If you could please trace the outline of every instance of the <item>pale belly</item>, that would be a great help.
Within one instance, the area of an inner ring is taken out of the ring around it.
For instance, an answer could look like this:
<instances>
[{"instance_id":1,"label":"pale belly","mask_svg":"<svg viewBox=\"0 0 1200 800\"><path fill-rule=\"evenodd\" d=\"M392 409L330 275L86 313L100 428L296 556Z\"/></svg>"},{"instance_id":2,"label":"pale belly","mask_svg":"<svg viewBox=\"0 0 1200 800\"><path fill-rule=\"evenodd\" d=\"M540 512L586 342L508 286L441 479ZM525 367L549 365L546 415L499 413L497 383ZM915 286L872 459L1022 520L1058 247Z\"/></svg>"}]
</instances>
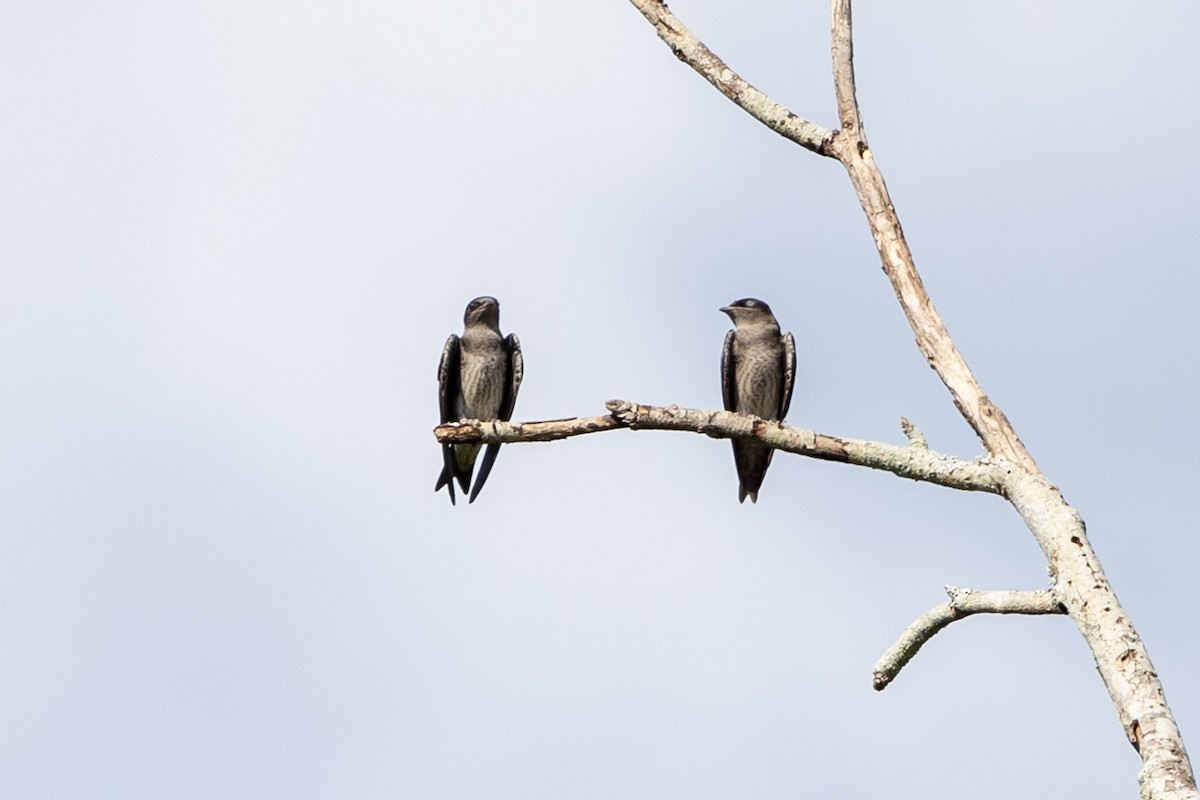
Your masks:
<instances>
[{"instance_id":1,"label":"pale belly","mask_svg":"<svg viewBox=\"0 0 1200 800\"><path fill-rule=\"evenodd\" d=\"M769 362L747 364L738 371L737 380L738 387L737 396L737 408L739 412L751 414L767 419L771 419L777 417L781 399L781 377L776 366Z\"/></svg>"},{"instance_id":2,"label":"pale belly","mask_svg":"<svg viewBox=\"0 0 1200 800\"><path fill-rule=\"evenodd\" d=\"M456 413L461 418L488 420L497 418L501 407L504 385L504 361L500 359L464 359L460 386L464 388L456 406Z\"/></svg>"}]
</instances>

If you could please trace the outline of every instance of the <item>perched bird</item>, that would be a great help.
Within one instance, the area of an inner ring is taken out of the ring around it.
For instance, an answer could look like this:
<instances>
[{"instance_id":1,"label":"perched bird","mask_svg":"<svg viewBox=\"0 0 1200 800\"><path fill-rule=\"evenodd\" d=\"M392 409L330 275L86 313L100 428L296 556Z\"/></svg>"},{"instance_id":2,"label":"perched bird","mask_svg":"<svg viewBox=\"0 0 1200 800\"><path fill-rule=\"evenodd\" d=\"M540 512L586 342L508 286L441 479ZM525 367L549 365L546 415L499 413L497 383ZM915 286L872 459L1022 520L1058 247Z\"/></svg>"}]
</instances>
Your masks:
<instances>
[{"instance_id":1,"label":"perched bird","mask_svg":"<svg viewBox=\"0 0 1200 800\"><path fill-rule=\"evenodd\" d=\"M464 315L464 333L461 337L451 334L444 347L438 370L441 423L468 419L491 420L510 420L523 374L523 363L520 343L515 333L503 338L499 328L499 303L494 297L484 296L473 299L467 306ZM444 468L434 490L447 486L451 502L455 504L455 479L472 504L480 491L492 469L500 444L487 445L482 465L472 488L471 483L476 459L482 446L478 444L442 445Z\"/></svg>"},{"instance_id":2,"label":"perched bird","mask_svg":"<svg viewBox=\"0 0 1200 800\"><path fill-rule=\"evenodd\" d=\"M735 329L728 332L724 341L721 370L723 401L726 410L755 415L766 420L782 420L790 405L796 369L795 343L791 333L782 334L778 323L767 303L746 297L721 308L733 321ZM754 503L775 450L757 441L733 439L732 445L739 482L739 503L749 497Z\"/></svg>"}]
</instances>

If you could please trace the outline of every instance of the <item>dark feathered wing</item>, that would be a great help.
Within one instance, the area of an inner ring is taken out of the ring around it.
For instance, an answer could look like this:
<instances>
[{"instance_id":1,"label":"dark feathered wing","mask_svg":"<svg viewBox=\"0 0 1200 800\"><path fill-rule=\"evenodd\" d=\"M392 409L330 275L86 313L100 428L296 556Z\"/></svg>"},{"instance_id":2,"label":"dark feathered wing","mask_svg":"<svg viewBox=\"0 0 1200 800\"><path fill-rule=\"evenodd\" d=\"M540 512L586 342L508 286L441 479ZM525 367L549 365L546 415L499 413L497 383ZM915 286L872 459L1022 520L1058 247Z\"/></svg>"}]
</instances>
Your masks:
<instances>
[{"instance_id":1,"label":"dark feathered wing","mask_svg":"<svg viewBox=\"0 0 1200 800\"><path fill-rule=\"evenodd\" d=\"M459 336L451 334L446 341L438 367L440 423L444 423L457 420L455 409L455 403L460 391L460 362L461 352ZM454 483L455 471L455 464L451 445L443 444L442 448L444 465L435 488L435 492L447 485L452 505L456 504Z\"/></svg>"},{"instance_id":2,"label":"dark feathered wing","mask_svg":"<svg viewBox=\"0 0 1200 800\"><path fill-rule=\"evenodd\" d=\"M747 483L753 483L753 476L758 470L756 462L761 461L763 447L755 443L734 439L731 442L739 484L739 502L743 502L748 495L754 498L756 494L747 491ZM721 368L722 396L724 408L729 411L736 411L737 400L736 377L736 359L734 353L734 345L736 330L729 330L725 337L722 351Z\"/></svg>"},{"instance_id":3,"label":"dark feathered wing","mask_svg":"<svg viewBox=\"0 0 1200 800\"><path fill-rule=\"evenodd\" d=\"M505 350L508 356L508 374L498 418L507 422L512 416L518 391L523 378L523 359L519 338L514 334L509 334L504 341ZM498 453L500 444L490 444L486 448L480 470L470 493L469 502L473 503L483 486L492 468Z\"/></svg>"},{"instance_id":4,"label":"dark feathered wing","mask_svg":"<svg viewBox=\"0 0 1200 800\"><path fill-rule=\"evenodd\" d=\"M796 355L794 337L789 331L783 337L783 374L784 378L783 385L782 400L778 418L782 420L787 414L792 397L796 370Z\"/></svg>"},{"instance_id":5,"label":"dark feathered wing","mask_svg":"<svg viewBox=\"0 0 1200 800\"><path fill-rule=\"evenodd\" d=\"M736 394L734 385L735 373L735 367L733 353L733 344L735 332L730 329L725 338L722 352L721 369L721 379L724 408L729 411L735 410Z\"/></svg>"},{"instance_id":6,"label":"dark feathered wing","mask_svg":"<svg viewBox=\"0 0 1200 800\"><path fill-rule=\"evenodd\" d=\"M507 421L511 419L515 406L516 397L523 378L523 359L519 339L515 334L511 334L505 338L505 348L509 358L509 376L501 406L499 419Z\"/></svg>"},{"instance_id":7,"label":"dark feathered wing","mask_svg":"<svg viewBox=\"0 0 1200 800\"><path fill-rule=\"evenodd\" d=\"M446 341L439 364L438 374L439 386L439 407L441 424L458 420L455 411L455 402L460 393L460 363L461 349L459 336L451 334Z\"/></svg>"}]
</instances>

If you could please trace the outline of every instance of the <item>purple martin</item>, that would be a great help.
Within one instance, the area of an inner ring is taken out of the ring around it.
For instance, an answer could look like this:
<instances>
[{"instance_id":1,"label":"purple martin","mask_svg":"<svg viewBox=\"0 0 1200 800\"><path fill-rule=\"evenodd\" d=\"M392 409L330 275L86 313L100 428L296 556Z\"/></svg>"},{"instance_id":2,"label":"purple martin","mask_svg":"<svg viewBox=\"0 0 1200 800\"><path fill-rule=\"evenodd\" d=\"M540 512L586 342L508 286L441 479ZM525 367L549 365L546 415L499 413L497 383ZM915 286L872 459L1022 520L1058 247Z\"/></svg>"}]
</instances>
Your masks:
<instances>
[{"instance_id":1,"label":"purple martin","mask_svg":"<svg viewBox=\"0 0 1200 800\"><path fill-rule=\"evenodd\" d=\"M728 332L724 341L721 370L723 399L725 410L755 415L765 420L782 420L790 405L796 369L795 343L791 333L782 334L778 323L767 303L753 298L744 298L719 309L732 319L735 329ZM739 503L749 497L754 503L775 450L757 441L733 439L732 445L739 482Z\"/></svg>"},{"instance_id":2,"label":"purple martin","mask_svg":"<svg viewBox=\"0 0 1200 800\"><path fill-rule=\"evenodd\" d=\"M515 333L504 337L499 330L499 302L491 296L474 298L465 308L463 337L452 334L446 341L438 369L441 423L470 419L508 421L512 415L518 390L523 376L523 362L520 344ZM492 468L500 445L488 444L478 477L471 486L475 462L482 445L476 444L444 445L442 449L444 466L435 488L447 487L451 502L455 504L455 479L472 504L480 492Z\"/></svg>"}]
</instances>

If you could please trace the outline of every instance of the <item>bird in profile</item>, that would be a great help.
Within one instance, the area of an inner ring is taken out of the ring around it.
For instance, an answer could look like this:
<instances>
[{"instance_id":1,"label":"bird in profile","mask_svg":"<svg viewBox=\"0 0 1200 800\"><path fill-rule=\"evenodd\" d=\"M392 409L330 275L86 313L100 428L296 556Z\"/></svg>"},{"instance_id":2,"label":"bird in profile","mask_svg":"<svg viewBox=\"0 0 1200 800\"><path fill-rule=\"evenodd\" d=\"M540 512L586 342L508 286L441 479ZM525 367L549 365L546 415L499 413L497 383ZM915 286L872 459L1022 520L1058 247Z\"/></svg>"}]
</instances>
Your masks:
<instances>
[{"instance_id":1,"label":"bird in profile","mask_svg":"<svg viewBox=\"0 0 1200 800\"><path fill-rule=\"evenodd\" d=\"M464 314L464 331L462 337L451 334L445 343L438 370L441 423L470 419L507 421L511 418L523 374L523 362L520 344L516 334L502 336L499 327L499 303L494 297L482 296L469 301ZM451 504L455 504L455 480L472 504L484 485L498 453L499 444L487 445L480 471L472 487L472 477L476 460L482 444L442 444L444 467L434 490L447 486Z\"/></svg>"},{"instance_id":2,"label":"bird in profile","mask_svg":"<svg viewBox=\"0 0 1200 800\"><path fill-rule=\"evenodd\" d=\"M721 366L723 402L726 410L755 415L765 420L782 420L790 405L796 369L795 343L791 333L782 334L778 323L769 306L764 301L745 297L721 308L733 321L735 329L728 332L724 341ZM755 503L774 450L760 441L733 439L732 445L739 482L739 503L748 497Z\"/></svg>"}]
</instances>

